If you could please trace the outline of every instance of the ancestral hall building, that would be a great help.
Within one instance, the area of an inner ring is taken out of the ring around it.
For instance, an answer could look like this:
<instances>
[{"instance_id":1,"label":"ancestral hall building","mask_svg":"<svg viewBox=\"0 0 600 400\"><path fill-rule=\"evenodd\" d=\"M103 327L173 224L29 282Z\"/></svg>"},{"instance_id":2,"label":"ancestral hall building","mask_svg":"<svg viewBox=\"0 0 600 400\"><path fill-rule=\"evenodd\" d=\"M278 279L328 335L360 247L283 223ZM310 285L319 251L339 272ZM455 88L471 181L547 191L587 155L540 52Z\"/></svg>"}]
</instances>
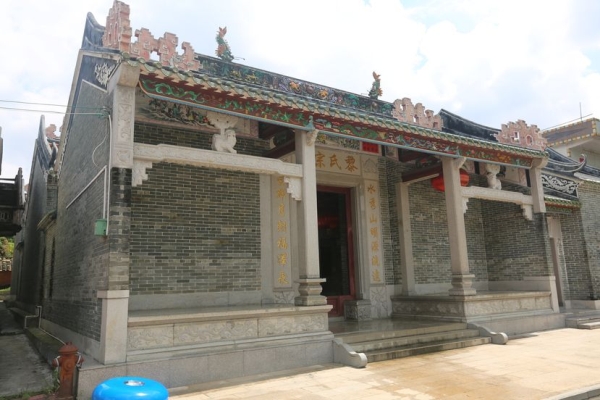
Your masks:
<instances>
[{"instance_id":1,"label":"ancestral hall building","mask_svg":"<svg viewBox=\"0 0 600 400\"><path fill-rule=\"evenodd\" d=\"M598 243L600 171L548 149L538 127L519 121L494 129L471 122L443 109L437 114L406 98L391 103L379 100L381 79L375 73L372 91L363 96L235 63L223 29L219 29L217 57L200 55L170 32L156 38L147 28L131 29L128 5L115 0L103 27L88 15L68 106L88 111L66 115L54 164L40 156L33 180L42 201L31 198L21 243L13 286L16 305L32 312L41 307L41 327L57 337L74 342L87 356L79 377L80 395L109 375L155 376L169 387L329 362L345 362L357 356L334 340L329 322L405 318L476 323L490 329L514 334L565 326L565 309L597 308L600 291L600 256ZM48 156L42 123L37 145Z\"/></svg>"}]
</instances>

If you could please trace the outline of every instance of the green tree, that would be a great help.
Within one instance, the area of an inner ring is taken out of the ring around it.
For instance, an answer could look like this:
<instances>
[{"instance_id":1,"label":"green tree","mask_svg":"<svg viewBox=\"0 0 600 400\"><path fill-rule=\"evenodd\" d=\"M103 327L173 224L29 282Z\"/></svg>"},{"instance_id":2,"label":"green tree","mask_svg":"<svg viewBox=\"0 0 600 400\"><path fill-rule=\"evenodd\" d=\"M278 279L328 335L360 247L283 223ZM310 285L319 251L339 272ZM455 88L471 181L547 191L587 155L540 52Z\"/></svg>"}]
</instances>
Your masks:
<instances>
[{"instance_id":1,"label":"green tree","mask_svg":"<svg viewBox=\"0 0 600 400\"><path fill-rule=\"evenodd\" d=\"M14 238L10 237L11 238L1 237L0 238L0 258L8 259L12 259L14 250Z\"/></svg>"}]
</instances>

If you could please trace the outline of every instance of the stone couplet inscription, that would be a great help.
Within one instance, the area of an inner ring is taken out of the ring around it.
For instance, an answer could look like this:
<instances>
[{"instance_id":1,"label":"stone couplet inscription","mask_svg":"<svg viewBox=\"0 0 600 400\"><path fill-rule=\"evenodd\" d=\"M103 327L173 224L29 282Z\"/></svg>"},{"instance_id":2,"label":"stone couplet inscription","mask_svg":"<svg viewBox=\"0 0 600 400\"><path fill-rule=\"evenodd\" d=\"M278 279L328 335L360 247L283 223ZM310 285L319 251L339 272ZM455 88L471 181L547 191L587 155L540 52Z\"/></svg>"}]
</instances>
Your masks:
<instances>
[{"instance_id":1,"label":"stone couplet inscription","mask_svg":"<svg viewBox=\"0 0 600 400\"><path fill-rule=\"evenodd\" d=\"M370 280L372 284L380 284L384 282L383 277L382 245L380 215L379 187L377 181L365 180L364 185L364 197L366 201L366 212L368 235L368 257L370 269Z\"/></svg>"},{"instance_id":2,"label":"stone couplet inscription","mask_svg":"<svg viewBox=\"0 0 600 400\"><path fill-rule=\"evenodd\" d=\"M273 208L272 212L273 218L273 225L272 230L273 234L274 280L274 288L278 289L291 288L291 264L290 221L289 214L290 198L283 176L276 176L272 178L272 202Z\"/></svg>"}]
</instances>

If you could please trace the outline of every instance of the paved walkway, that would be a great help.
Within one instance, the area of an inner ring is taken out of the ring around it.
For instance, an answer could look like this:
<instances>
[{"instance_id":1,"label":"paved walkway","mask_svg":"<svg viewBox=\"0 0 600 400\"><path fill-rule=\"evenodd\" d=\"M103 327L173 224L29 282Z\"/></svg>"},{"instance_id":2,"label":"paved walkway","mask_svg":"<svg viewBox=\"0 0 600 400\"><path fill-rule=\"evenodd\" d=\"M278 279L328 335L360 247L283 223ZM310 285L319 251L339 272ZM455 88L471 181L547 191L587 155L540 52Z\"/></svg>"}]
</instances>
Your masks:
<instances>
[{"instance_id":1,"label":"paved walkway","mask_svg":"<svg viewBox=\"0 0 600 400\"><path fill-rule=\"evenodd\" d=\"M570 398L585 399L600 395L600 330L562 329L537 333L510 340L507 345L486 345L369 364L364 370L330 365L317 368L289 371L292 375L273 374L260 376L262 380L246 381L240 379L171 390L171 399L184 400L229 399L352 399L371 400L396 399L419 400L442 399L525 399Z\"/></svg>"},{"instance_id":2,"label":"paved walkway","mask_svg":"<svg viewBox=\"0 0 600 400\"><path fill-rule=\"evenodd\" d=\"M170 389L172 400L240 399L335 399L352 400L406 399L411 400L451 399L572 399L599 398L600 394L600 330L561 329L537 333L509 341L507 345L487 345L369 364L365 369L355 369L334 364L269 374L256 377L215 382L184 388ZM12 319L4 304L0 301L0 397L43 390L50 385L51 371L47 364L41 362L29 341Z\"/></svg>"},{"instance_id":3,"label":"paved walkway","mask_svg":"<svg viewBox=\"0 0 600 400\"><path fill-rule=\"evenodd\" d=\"M11 313L7 310L4 302L0 302L0 398L28 393L37 393L50 387L52 382L52 372L50 367L42 361L40 357L21 328L14 321Z\"/></svg>"}]
</instances>

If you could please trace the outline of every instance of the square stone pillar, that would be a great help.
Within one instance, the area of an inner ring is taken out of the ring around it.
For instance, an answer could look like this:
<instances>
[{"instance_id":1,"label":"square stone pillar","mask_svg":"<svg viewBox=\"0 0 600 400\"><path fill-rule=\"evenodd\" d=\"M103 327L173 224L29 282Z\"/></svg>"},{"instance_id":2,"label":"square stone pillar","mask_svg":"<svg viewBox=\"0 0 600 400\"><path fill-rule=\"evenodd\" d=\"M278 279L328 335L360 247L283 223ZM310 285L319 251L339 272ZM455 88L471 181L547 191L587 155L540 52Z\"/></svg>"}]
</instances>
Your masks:
<instances>
[{"instance_id":1,"label":"square stone pillar","mask_svg":"<svg viewBox=\"0 0 600 400\"><path fill-rule=\"evenodd\" d=\"M295 136L296 162L302 164L303 173L302 184L302 196L298 209L298 239L299 291L299 296L295 298L295 304L301 306L327 305L326 298L320 294L322 290L321 284L325 279L320 278L317 208L316 177L315 150L315 142L318 131L308 132L297 130Z\"/></svg>"},{"instance_id":2,"label":"square stone pillar","mask_svg":"<svg viewBox=\"0 0 600 400\"><path fill-rule=\"evenodd\" d=\"M407 296L416 294L414 272L414 265L412 243L412 233L410 216L409 197L409 184L400 182L396 184L396 196L398 203L398 213L400 244L402 283L402 295Z\"/></svg>"},{"instance_id":3,"label":"square stone pillar","mask_svg":"<svg viewBox=\"0 0 600 400\"><path fill-rule=\"evenodd\" d=\"M533 166L530 170L531 193L533 201L533 213L545 213L546 211L542 181L541 174L542 176L542 169L547 163L547 159L536 159L533 164Z\"/></svg>"},{"instance_id":4,"label":"square stone pillar","mask_svg":"<svg viewBox=\"0 0 600 400\"><path fill-rule=\"evenodd\" d=\"M442 163L445 189L445 193L451 261L452 281L452 287L449 291L450 295L462 296L475 295L476 291L472 286L474 275L469 273L468 256L466 238L466 231L464 217L462 192L460 180L460 168L465 160L464 158L454 159L447 157L442 157Z\"/></svg>"}]
</instances>

